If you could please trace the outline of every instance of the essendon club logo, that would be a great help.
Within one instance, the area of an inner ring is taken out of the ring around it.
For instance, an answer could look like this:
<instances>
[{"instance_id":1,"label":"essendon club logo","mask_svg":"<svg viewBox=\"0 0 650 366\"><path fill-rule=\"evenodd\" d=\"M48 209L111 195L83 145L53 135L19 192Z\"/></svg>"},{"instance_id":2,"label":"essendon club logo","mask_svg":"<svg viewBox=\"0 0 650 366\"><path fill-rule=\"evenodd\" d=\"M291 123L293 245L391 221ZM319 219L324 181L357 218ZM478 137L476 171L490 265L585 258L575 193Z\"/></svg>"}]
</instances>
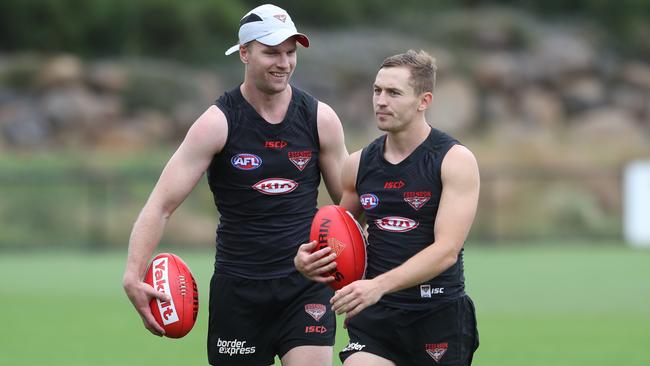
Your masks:
<instances>
[{"instance_id":1,"label":"essendon club logo","mask_svg":"<svg viewBox=\"0 0 650 366\"><path fill-rule=\"evenodd\" d=\"M411 219L406 218L397 216L389 216L375 220L376 226L382 230L392 232L406 232L415 229L419 223Z\"/></svg>"},{"instance_id":2,"label":"essendon club logo","mask_svg":"<svg viewBox=\"0 0 650 366\"><path fill-rule=\"evenodd\" d=\"M268 195L278 195L290 193L298 187L298 183L294 181L289 179L279 178L267 178L256 183L251 187L262 193Z\"/></svg>"},{"instance_id":3,"label":"essendon club logo","mask_svg":"<svg viewBox=\"0 0 650 366\"><path fill-rule=\"evenodd\" d=\"M441 359L442 359L448 348L448 343L439 343L437 344L425 344L425 349L427 353L430 357L431 356L436 363L439 363Z\"/></svg>"},{"instance_id":4,"label":"essendon club logo","mask_svg":"<svg viewBox=\"0 0 650 366\"><path fill-rule=\"evenodd\" d=\"M159 292L170 294L168 263L168 257L163 257L153 261L153 276L154 288ZM170 296L170 300L169 302L156 299L157 305L164 325L171 324L180 321L173 301Z\"/></svg>"},{"instance_id":5,"label":"essendon club logo","mask_svg":"<svg viewBox=\"0 0 650 366\"><path fill-rule=\"evenodd\" d=\"M258 168L262 165L262 161L260 157L256 155L247 153L243 153L235 155L231 159L231 164L236 168L242 170L253 170Z\"/></svg>"},{"instance_id":6,"label":"essendon club logo","mask_svg":"<svg viewBox=\"0 0 650 366\"><path fill-rule=\"evenodd\" d=\"M295 152L288 152L288 157L291 162L301 171L306 167L310 160L312 156L312 152L310 151L299 151Z\"/></svg>"},{"instance_id":7,"label":"essendon club logo","mask_svg":"<svg viewBox=\"0 0 650 366\"><path fill-rule=\"evenodd\" d=\"M405 192L403 199L412 207L416 210L418 210L426 204L430 200L431 196L431 191L421 191L419 192Z\"/></svg>"},{"instance_id":8,"label":"essendon club logo","mask_svg":"<svg viewBox=\"0 0 650 366\"><path fill-rule=\"evenodd\" d=\"M284 23L285 23L286 19L287 16L284 14L276 14L278 15L274 15L274 17Z\"/></svg>"},{"instance_id":9,"label":"essendon club logo","mask_svg":"<svg viewBox=\"0 0 650 366\"><path fill-rule=\"evenodd\" d=\"M379 204L379 200L377 196L371 193L367 193L360 196L360 202L362 206L365 210L369 210L375 208Z\"/></svg>"},{"instance_id":10,"label":"essendon club logo","mask_svg":"<svg viewBox=\"0 0 650 366\"><path fill-rule=\"evenodd\" d=\"M401 180L397 181L389 181L385 182L384 187L384 189L400 189L404 187L405 186L405 182Z\"/></svg>"},{"instance_id":11,"label":"essendon club logo","mask_svg":"<svg viewBox=\"0 0 650 366\"><path fill-rule=\"evenodd\" d=\"M316 320L317 321L319 321L324 314L326 313L326 309L325 305L321 304L306 304L304 308L306 313Z\"/></svg>"}]
</instances>

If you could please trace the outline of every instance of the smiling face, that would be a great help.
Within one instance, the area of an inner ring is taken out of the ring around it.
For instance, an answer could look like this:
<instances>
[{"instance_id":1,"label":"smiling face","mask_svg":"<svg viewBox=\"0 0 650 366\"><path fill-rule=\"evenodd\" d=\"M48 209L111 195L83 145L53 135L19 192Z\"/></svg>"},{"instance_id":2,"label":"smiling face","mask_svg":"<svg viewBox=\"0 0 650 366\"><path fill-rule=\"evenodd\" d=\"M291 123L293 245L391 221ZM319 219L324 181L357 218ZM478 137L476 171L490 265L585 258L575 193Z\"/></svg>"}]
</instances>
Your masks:
<instances>
[{"instance_id":1,"label":"smiling face","mask_svg":"<svg viewBox=\"0 0 650 366\"><path fill-rule=\"evenodd\" d=\"M246 65L246 80L252 82L257 89L267 94L278 94L286 89L297 62L296 48L297 48L295 39L293 37L276 46L268 46L256 41L250 43L241 49L240 57Z\"/></svg>"},{"instance_id":2,"label":"smiling face","mask_svg":"<svg viewBox=\"0 0 650 366\"><path fill-rule=\"evenodd\" d=\"M424 111L430 102L431 92L416 94L411 82L411 73L408 67L384 67L378 71L374 85L373 100L373 104L378 127L380 130L388 132L398 132L403 130L409 126L418 116L422 116Z\"/></svg>"}]
</instances>

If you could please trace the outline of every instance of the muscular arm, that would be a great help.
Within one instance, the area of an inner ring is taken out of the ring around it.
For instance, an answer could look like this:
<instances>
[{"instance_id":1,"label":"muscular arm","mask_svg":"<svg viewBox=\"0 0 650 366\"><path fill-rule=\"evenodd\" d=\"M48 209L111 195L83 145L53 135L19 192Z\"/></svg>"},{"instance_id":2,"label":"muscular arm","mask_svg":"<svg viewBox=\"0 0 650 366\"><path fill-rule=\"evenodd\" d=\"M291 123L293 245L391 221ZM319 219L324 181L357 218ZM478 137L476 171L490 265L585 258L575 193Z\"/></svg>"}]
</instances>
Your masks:
<instances>
[{"instance_id":1,"label":"muscular arm","mask_svg":"<svg viewBox=\"0 0 650 366\"><path fill-rule=\"evenodd\" d=\"M126 267L123 278L123 286L132 303L143 319L146 328L156 335L163 335L163 330L154 320L148 305L150 298L163 296L141 281L143 277L148 262L162 237L165 226L174 211L186 198L196 185L209 165L214 154L220 151L224 146L227 134L227 124L224 115L216 106L212 106L202 115L195 122L189 130L184 140L165 166L157 183L140 213L133 227L130 238Z\"/></svg>"},{"instance_id":2,"label":"muscular arm","mask_svg":"<svg viewBox=\"0 0 650 366\"><path fill-rule=\"evenodd\" d=\"M456 263L460 251L472 225L476 211L479 193L479 176L477 163L472 153L466 148L457 144L448 152L443 161L441 170L443 188L434 228L435 242L424 249L399 266L371 280L357 281L338 291L332 299L333 308L338 313L348 312L348 317L352 317L365 308L377 302L384 294L398 291L428 280L437 276Z\"/></svg>"},{"instance_id":3,"label":"muscular arm","mask_svg":"<svg viewBox=\"0 0 650 366\"><path fill-rule=\"evenodd\" d=\"M318 103L317 122L320 146L319 161L320 167L325 185L332 200L337 205L341 198L340 174L344 161L348 156L348 152L345 146L344 135L341 122L333 109L323 102Z\"/></svg>"},{"instance_id":4,"label":"muscular arm","mask_svg":"<svg viewBox=\"0 0 650 366\"><path fill-rule=\"evenodd\" d=\"M334 261L336 254L331 252L331 248L329 246L312 253L317 244L315 240L311 242L301 245L294 259L294 264L297 270L302 273L305 277L317 282L327 283L334 280L333 276L324 277L324 275L334 269L336 265ZM355 189L356 174L358 169L360 152L356 152L349 156L345 161L342 167L341 178L342 196L340 205L350 211L353 215L358 216L362 209Z\"/></svg>"}]
</instances>

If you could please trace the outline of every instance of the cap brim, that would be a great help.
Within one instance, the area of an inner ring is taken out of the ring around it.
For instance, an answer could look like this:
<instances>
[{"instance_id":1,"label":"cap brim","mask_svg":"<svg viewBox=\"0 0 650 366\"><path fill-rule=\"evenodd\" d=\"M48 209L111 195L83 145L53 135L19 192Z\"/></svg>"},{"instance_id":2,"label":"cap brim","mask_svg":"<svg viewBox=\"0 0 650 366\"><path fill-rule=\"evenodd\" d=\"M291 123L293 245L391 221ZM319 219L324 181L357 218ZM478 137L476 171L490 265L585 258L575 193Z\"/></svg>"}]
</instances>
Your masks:
<instances>
[{"instance_id":1,"label":"cap brim","mask_svg":"<svg viewBox=\"0 0 650 366\"><path fill-rule=\"evenodd\" d=\"M226 50L225 55L230 55L230 54L234 53L239 50L240 45L239 44L235 44L237 45L234 45L228 49Z\"/></svg>"},{"instance_id":2,"label":"cap brim","mask_svg":"<svg viewBox=\"0 0 650 366\"><path fill-rule=\"evenodd\" d=\"M295 37L297 42L303 46L307 48L311 44L307 36L301 33L292 32L291 30L282 30L257 39L255 39L259 42L269 46L275 46L279 44L292 37Z\"/></svg>"}]
</instances>

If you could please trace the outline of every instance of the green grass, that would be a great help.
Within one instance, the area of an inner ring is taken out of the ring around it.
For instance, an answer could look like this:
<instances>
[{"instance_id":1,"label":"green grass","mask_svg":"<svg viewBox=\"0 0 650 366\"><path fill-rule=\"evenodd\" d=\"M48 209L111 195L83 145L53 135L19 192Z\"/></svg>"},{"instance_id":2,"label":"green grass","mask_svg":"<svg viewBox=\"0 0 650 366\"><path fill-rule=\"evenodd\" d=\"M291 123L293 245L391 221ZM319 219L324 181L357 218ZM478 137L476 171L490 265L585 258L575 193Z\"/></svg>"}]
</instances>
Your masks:
<instances>
[{"instance_id":1,"label":"green grass","mask_svg":"<svg viewBox=\"0 0 650 366\"><path fill-rule=\"evenodd\" d=\"M596 365L646 366L650 363L650 251L634 250L621 246L528 246L524 248L502 247L489 248L470 244L466 251L466 271L468 291L476 302L481 342L474 364L479 366ZM141 321L121 289L121 279L125 253L98 255L71 253L0 253L0 303L2 331L0 335L0 363L8 365L176 365L206 365L205 342L207 315L207 289L212 267L212 252L177 251L193 269L199 284L202 304L196 329L181 340L152 337L141 325ZM340 350L347 341L345 331L339 327L336 349Z\"/></svg>"}]
</instances>

